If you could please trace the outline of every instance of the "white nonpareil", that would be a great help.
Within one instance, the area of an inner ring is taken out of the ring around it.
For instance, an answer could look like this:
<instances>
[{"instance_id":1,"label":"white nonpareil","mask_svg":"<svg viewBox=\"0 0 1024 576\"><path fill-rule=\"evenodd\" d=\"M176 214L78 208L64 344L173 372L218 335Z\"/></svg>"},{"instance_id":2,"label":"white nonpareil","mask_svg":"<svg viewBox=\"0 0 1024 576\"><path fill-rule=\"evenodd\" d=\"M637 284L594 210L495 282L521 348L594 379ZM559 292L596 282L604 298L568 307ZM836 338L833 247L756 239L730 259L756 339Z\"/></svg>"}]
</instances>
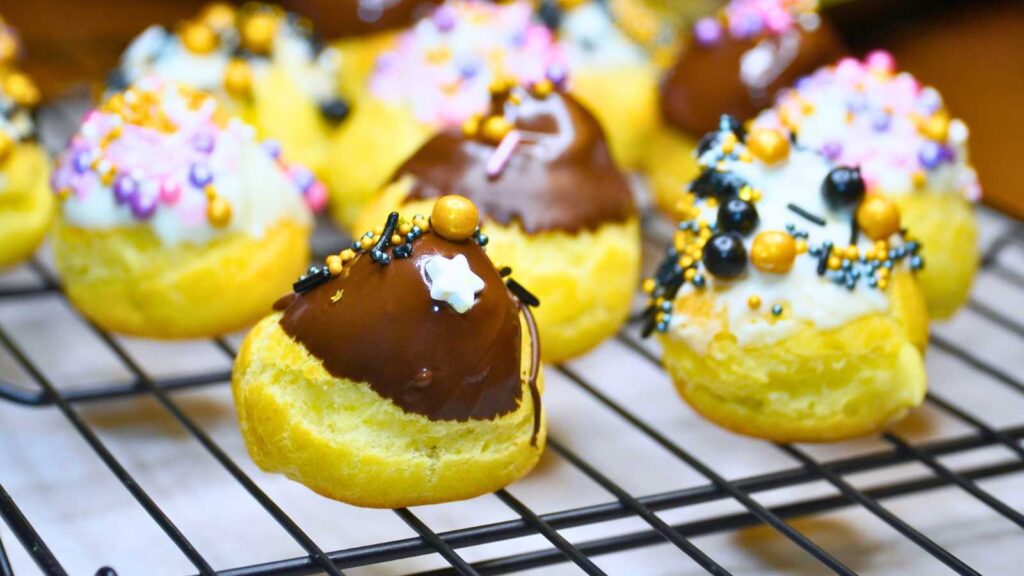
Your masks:
<instances>
[{"instance_id":1,"label":"white nonpareil","mask_svg":"<svg viewBox=\"0 0 1024 576\"><path fill-rule=\"evenodd\" d=\"M483 289L484 283L480 277L473 273L469 266L468 261L464 255L460 254L451 259L438 255L434 255L425 259L423 266L432 299L446 302L461 315L472 308L476 300L475 295Z\"/></svg>"}]
</instances>

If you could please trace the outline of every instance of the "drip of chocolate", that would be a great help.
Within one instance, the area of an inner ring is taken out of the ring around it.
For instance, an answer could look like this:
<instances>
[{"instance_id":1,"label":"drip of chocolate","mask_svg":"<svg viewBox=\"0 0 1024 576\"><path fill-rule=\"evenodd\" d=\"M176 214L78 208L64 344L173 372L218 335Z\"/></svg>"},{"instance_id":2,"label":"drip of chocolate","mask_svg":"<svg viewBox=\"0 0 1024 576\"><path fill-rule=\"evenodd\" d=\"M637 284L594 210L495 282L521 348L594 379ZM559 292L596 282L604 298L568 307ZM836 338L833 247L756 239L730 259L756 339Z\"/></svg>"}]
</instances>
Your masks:
<instances>
[{"instance_id":1,"label":"drip of chocolate","mask_svg":"<svg viewBox=\"0 0 1024 576\"><path fill-rule=\"evenodd\" d=\"M392 401L402 409L438 421L489 420L516 410L521 401L523 380L520 308L482 248L475 241L453 242L430 233L415 240L412 256L404 259L392 258L387 265L374 262L366 251L345 266L341 274L306 292L288 295L274 305L284 312L279 325L295 340L303 345L333 376L366 383L379 395ZM461 314L444 302L431 299L424 266L425 259L436 254L449 258L460 254L466 256L470 269L485 282L472 308ZM535 436L539 422L540 403L535 381L540 357L534 351L529 383L535 402ZM531 330L532 341L536 344L538 336Z\"/></svg>"},{"instance_id":2,"label":"drip of chocolate","mask_svg":"<svg viewBox=\"0 0 1024 576\"><path fill-rule=\"evenodd\" d=\"M592 114L571 97L557 91L541 98L523 92L520 104L505 103L506 115L521 138L496 176L488 175L487 165L498 147L477 137L467 136L458 128L445 131L432 138L397 170L393 182L409 175L415 177L415 185L406 200L434 198L450 193L467 197L477 205L482 216L505 225L518 221L527 233L592 230L606 223L624 221L637 213L628 183L611 156L602 129Z\"/></svg>"},{"instance_id":3,"label":"drip of chocolate","mask_svg":"<svg viewBox=\"0 0 1024 576\"><path fill-rule=\"evenodd\" d=\"M775 36L763 36L750 39L737 39L725 33L717 43L706 46L691 42L673 67L668 72L661 89L660 104L662 115L669 124L695 137L715 129L722 114L729 114L744 121L772 103L778 91L793 84L797 79L838 58L843 52L843 46L834 30L823 21L816 29L808 30L798 27Z\"/></svg>"},{"instance_id":4,"label":"drip of chocolate","mask_svg":"<svg viewBox=\"0 0 1024 576\"><path fill-rule=\"evenodd\" d=\"M316 29L327 38L344 38L355 37L408 27L421 17L425 16L436 6L441 4L443 0L286 0L280 3L291 11L302 14L313 20Z\"/></svg>"}]
</instances>

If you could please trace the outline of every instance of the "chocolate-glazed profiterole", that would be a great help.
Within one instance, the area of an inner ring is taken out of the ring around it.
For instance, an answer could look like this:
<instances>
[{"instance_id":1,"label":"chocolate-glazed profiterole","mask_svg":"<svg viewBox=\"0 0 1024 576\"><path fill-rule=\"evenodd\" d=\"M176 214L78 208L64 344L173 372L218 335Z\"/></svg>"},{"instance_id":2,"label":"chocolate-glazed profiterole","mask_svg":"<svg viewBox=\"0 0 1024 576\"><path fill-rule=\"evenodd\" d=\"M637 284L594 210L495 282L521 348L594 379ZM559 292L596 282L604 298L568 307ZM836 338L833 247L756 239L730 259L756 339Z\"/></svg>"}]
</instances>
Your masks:
<instances>
[{"instance_id":1,"label":"chocolate-glazed profiterole","mask_svg":"<svg viewBox=\"0 0 1024 576\"><path fill-rule=\"evenodd\" d=\"M636 213L632 196L625 178L613 161L602 131L594 116L569 95L552 90L549 84L528 91L497 88L489 116L473 119L461 129L450 129L434 137L399 168L393 181L412 175L415 183L406 201L434 198L451 193L466 196L476 203L484 216L504 225L518 221L525 232L532 234L555 230L574 232L584 229L594 229L607 222L623 222Z\"/></svg>"},{"instance_id":2,"label":"chocolate-glazed profiterole","mask_svg":"<svg viewBox=\"0 0 1024 576\"><path fill-rule=\"evenodd\" d=\"M406 410L437 420L489 419L516 409L521 390L519 309L495 268L477 242L452 242L429 232L413 242L413 255L383 265L375 262L367 251L359 254L334 278L292 299L280 321L284 330L322 362L327 371L340 378L368 383L376 392ZM461 314L445 303L431 300L424 262L439 256L450 259L462 254L468 262L469 269L484 282L473 307Z\"/></svg>"},{"instance_id":3,"label":"chocolate-glazed profiterole","mask_svg":"<svg viewBox=\"0 0 1024 576\"><path fill-rule=\"evenodd\" d=\"M479 205L483 237L487 239L488 254L497 264L510 266L544 303L534 312L544 346L544 361L557 362L583 353L614 333L628 314L630 301L639 281L639 230L637 213L629 185L610 153L603 130L586 108L563 91L565 76L552 68L542 80L521 87L502 81L492 83L490 105L484 114L471 117L458 129L449 129L428 141L401 166L361 217L361 229L371 227L393 210L428 212L437 197L460 193Z\"/></svg>"},{"instance_id":4,"label":"chocolate-glazed profiterole","mask_svg":"<svg viewBox=\"0 0 1024 576\"><path fill-rule=\"evenodd\" d=\"M403 28L411 25L434 6L441 4L443 0L288 0L281 3L290 9L310 17L327 38L348 38Z\"/></svg>"},{"instance_id":5,"label":"chocolate-glazed profiterole","mask_svg":"<svg viewBox=\"0 0 1024 576\"><path fill-rule=\"evenodd\" d=\"M536 297L491 261L482 249L487 240L479 231L479 211L467 197L449 195L437 199L429 218L419 214L407 219L392 211L383 223L310 270L295 283L293 293L277 301L275 312L256 325L242 344L233 372L233 386L242 432L254 461L264 470L281 472L322 494L357 505L394 508L474 497L503 487L531 470L545 447L546 427L540 396L542 390L539 339L528 306L539 305Z\"/></svg>"},{"instance_id":6,"label":"chocolate-glazed profiterole","mask_svg":"<svg viewBox=\"0 0 1024 576\"><path fill-rule=\"evenodd\" d=\"M662 86L660 105L665 120L672 126L692 135L698 135L716 128L721 114L728 114L745 120L771 104L776 93L802 76L835 59L842 53L842 45L835 32L815 11L817 2L802 0L779 0L772 2L734 0L715 18L701 18L693 27L691 40L667 75Z\"/></svg>"}]
</instances>

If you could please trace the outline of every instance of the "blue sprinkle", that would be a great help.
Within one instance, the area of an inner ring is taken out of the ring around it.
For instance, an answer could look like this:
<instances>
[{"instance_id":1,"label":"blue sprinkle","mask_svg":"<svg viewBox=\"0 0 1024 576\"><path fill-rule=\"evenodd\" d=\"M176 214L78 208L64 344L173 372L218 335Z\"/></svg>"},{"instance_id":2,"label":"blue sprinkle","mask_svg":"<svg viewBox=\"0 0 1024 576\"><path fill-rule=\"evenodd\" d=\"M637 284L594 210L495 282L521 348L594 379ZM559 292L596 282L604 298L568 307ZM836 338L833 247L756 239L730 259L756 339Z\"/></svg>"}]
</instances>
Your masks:
<instances>
[{"instance_id":1,"label":"blue sprinkle","mask_svg":"<svg viewBox=\"0 0 1024 576\"><path fill-rule=\"evenodd\" d=\"M781 304L776 304L771 308L771 313L775 316L779 316L783 313L783 308Z\"/></svg>"},{"instance_id":2,"label":"blue sprinkle","mask_svg":"<svg viewBox=\"0 0 1024 576\"><path fill-rule=\"evenodd\" d=\"M699 274L697 274L693 279L692 281L695 287L703 287L705 284L705 279L703 275Z\"/></svg>"},{"instance_id":3,"label":"blue sprinkle","mask_svg":"<svg viewBox=\"0 0 1024 576\"><path fill-rule=\"evenodd\" d=\"M672 311L672 302L667 301L663 303L661 307L663 311L668 312Z\"/></svg>"}]
</instances>

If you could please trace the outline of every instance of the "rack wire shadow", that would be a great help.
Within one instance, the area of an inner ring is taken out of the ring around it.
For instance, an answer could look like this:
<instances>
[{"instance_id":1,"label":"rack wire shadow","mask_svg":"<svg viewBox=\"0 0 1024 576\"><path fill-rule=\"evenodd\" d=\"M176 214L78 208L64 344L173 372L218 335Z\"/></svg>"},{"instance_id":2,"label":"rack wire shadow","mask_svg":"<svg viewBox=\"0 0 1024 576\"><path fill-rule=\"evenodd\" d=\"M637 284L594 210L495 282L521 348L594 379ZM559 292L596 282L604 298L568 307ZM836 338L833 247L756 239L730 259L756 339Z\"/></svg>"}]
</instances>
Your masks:
<instances>
[{"instance_id":1,"label":"rack wire shadow","mask_svg":"<svg viewBox=\"0 0 1024 576\"><path fill-rule=\"evenodd\" d=\"M566 379L706 480L701 486L650 495L632 494L557 438L549 438L549 448L609 494L608 502L540 515L504 489L494 494L517 517L511 520L441 532L434 531L410 509L393 511L418 536L340 550L324 551L174 400L175 391L221 384L231 379L227 370L173 378L155 378L115 337L82 319L128 371L130 379L65 390L30 359L12 334L0 324L0 345L38 386L33 389L0 380L0 399L31 408L56 408L199 574L231 576L295 575L322 573L340 575L345 569L438 553L450 566L421 574L503 574L570 561L587 574L604 574L593 560L595 556L657 544L671 543L711 574L729 574L728 570L693 542L695 537L760 525L768 525L834 574L854 574L853 570L790 523L790 519L855 506L862 507L958 574L978 574L976 570L883 505L887 499L954 485L1023 529L1024 515L977 483L981 480L1024 471L1024 426L998 428L933 390L925 401L970 428L971 433L949 438L915 443L890 431L880 436L890 448L863 455L820 462L798 445L775 445L799 465L771 473L728 479L595 386L569 365L553 367ZM79 412L81 404L113 401L146 394L179 423L305 552L303 556L216 570L111 451ZM0 516L40 569L48 575L62 576L68 572L7 491L0 484ZM954 342L935 335L932 344L974 371L1024 395L1024 382ZM1024 292L1024 275L1000 264L999 253L1013 244L1024 246L1022 226L1016 223L996 239L984 255L980 274L997 277ZM470 563L457 552L461 548L507 540L539 534L551 545L547 548ZM59 283L46 267L35 261L29 267L40 283L31 287L0 288L0 302L17 302L38 297L63 297ZM828 482L839 494L807 499L770 507L758 502L752 494L821 481ZM625 518L639 518L648 528L575 543L569 542L559 531ZM923 465L931 474L858 489L845 478L851 474L886 469L911 462ZM671 525L657 513L727 499L743 507L741 512ZM942 464L940 458L990 446L1005 446L1013 457L996 463L958 469ZM967 306L980 317L1024 341L1024 325L982 302L971 300ZM659 363L658 359L638 337L635 320L615 338L640 362ZM15 576L4 543L0 541L0 576ZM225 338L213 339L213 344L231 359L236 352ZM115 576L114 570L100 566L97 575ZM658 238L645 240L659 246Z\"/></svg>"}]
</instances>

